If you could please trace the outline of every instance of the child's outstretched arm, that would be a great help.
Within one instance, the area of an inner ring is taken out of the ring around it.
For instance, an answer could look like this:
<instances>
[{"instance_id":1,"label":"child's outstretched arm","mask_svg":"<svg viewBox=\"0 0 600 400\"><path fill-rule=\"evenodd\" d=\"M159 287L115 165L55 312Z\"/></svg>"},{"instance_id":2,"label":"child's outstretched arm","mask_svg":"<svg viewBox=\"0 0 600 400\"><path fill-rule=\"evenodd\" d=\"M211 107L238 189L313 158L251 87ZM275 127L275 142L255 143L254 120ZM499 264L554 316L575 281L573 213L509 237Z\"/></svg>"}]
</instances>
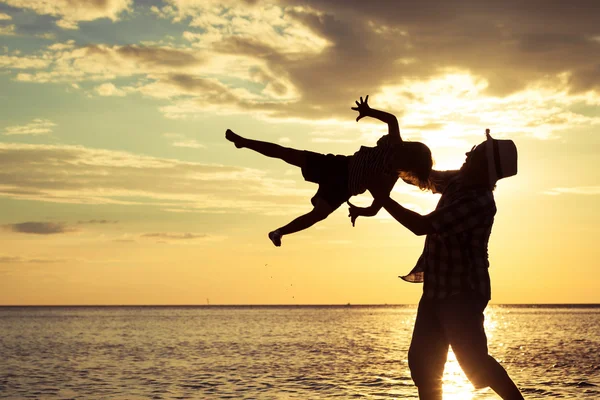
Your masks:
<instances>
[{"instance_id":1,"label":"child's outstretched arm","mask_svg":"<svg viewBox=\"0 0 600 400\"><path fill-rule=\"evenodd\" d=\"M353 228L355 225L356 219L360 216L371 217L376 215L381 208L382 208L383 204L376 204L376 201L374 200L370 207L360 207L356 206L349 201L347 201L349 214L347 215L350 217Z\"/></svg>"},{"instance_id":2,"label":"child's outstretched arm","mask_svg":"<svg viewBox=\"0 0 600 400\"><path fill-rule=\"evenodd\" d=\"M360 97L360 104L358 100L355 102L358 107L351 107L351 109L360 112L356 120L357 122L364 117L371 117L379 120L388 124L388 133L390 137L402 141L400 133L399 125L397 119L393 114L379 110L373 109L368 105L368 94L364 100L364 102L362 97Z\"/></svg>"}]
</instances>

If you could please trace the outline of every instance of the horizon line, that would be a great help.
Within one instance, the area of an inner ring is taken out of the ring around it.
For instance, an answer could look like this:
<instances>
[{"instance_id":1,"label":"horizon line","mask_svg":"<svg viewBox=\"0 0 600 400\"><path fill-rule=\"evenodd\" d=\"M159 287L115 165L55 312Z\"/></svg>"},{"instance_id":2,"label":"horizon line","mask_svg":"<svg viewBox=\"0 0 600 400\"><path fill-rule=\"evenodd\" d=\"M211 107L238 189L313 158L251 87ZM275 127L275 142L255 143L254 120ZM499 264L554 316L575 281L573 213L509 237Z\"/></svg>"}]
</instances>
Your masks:
<instances>
[{"instance_id":1,"label":"horizon line","mask_svg":"<svg viewBox=\"0 0 600 400\"><path fill-rule=\"evenodd\" d=\"M269 304L261 303L229 304L225 303L221 304L215 304L0 304L0 308L17 307L166 307L201 307L205 308L218 307L369 307L404 306L415 306L419 303L309 303L303 304L285 303ZM505 306L600 306L600 303L491 303L488 305Z\"/></svg>"}]
</instances>

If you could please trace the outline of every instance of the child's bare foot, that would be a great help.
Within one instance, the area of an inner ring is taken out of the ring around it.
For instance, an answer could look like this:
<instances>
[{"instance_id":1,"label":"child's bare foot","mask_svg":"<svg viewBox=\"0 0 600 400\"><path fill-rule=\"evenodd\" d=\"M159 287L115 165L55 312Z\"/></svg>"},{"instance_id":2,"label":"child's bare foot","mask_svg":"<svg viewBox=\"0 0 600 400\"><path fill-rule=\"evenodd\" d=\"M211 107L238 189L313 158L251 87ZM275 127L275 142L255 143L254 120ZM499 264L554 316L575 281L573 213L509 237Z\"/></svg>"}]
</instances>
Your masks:
<instances>
[{"instance_id":1,"label":"child's bare foot","mask_svg":"<svg viewBox=\"0 0 600 400\"><path fill-rule=\"evenodd\" d=\"M275 246L280 247L281 245L281 241L282 235L279 230L280 229L276 229L268 234L269 239L272 241Z\"/></svg>"},{"instance_id":2,"label":"child's bare foot","mask_svg":"<svg viewBox=\"0 0 600 400\"><path fill-rule=\"evenodd\" d=\"M239 135L238 135L228 128L225 135L226 139L234 143L237 149L238 148L242 148L243 146L243 142L244 138Z\"/></svg>"}]
</instances>

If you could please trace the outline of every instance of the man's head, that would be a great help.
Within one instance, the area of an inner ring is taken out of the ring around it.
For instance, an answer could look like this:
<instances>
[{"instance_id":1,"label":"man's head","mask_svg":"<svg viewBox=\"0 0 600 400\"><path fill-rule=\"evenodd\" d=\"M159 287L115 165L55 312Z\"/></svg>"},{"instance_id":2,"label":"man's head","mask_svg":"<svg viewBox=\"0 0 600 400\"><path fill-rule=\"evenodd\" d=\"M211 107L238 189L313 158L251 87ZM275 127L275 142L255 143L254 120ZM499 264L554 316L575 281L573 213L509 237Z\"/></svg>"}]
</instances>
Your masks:
<instances>
[{"instance_id":1,"label":"man's head","mask_svg":"<svg viewBox=\"0 0 600 400\"><path fill-rule=\"evenodd\" d=\"M425 190L430 188L430 174L433 165L433 161L430 149L424 144L420 142L415 142L405 141L396 146L393 161L393 167L401 178L410 182Z\"/></svg>"},{"instance_id":2,"label":"man's head","mask_svg":"<svg viewBox=\"0 0 600 400\"><path fill-rule=\"evenodd\" d=\"M471 183L483 185L493 188L498 180L507 177L516 175L517 171L517 151L516 146L512 140L499 140L493 139L490 135L489 129L486 129L486 140L473 148L467 153L465 162L461 168L461 172L464 178Z\"/></svg>"}]
</instances>

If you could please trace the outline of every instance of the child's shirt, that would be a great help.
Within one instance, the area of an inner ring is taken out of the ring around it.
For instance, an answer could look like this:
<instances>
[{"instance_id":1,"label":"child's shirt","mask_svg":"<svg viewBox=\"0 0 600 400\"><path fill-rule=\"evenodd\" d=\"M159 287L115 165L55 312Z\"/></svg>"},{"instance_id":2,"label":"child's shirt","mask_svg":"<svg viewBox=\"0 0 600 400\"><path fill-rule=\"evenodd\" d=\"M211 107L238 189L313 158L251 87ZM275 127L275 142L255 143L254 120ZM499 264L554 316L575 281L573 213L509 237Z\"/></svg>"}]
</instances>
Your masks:
<instances>
[{"instance_id":1,"label":"child's shirt","mask_svg":"<svg viewBox=\"0 0 600 400\"><path fill-rule=\"evenodd\" d=\"M378 140L376 147L369 147L363 146L351 157L348 168L348 188L351 196L361 194L365 192L369 183L373 180L378 178L380 174L395 175L397 174L389 168L395 145L401 143L396 140L391 139L390 135L385 135Z\"/></svg>"}]
</instances>

